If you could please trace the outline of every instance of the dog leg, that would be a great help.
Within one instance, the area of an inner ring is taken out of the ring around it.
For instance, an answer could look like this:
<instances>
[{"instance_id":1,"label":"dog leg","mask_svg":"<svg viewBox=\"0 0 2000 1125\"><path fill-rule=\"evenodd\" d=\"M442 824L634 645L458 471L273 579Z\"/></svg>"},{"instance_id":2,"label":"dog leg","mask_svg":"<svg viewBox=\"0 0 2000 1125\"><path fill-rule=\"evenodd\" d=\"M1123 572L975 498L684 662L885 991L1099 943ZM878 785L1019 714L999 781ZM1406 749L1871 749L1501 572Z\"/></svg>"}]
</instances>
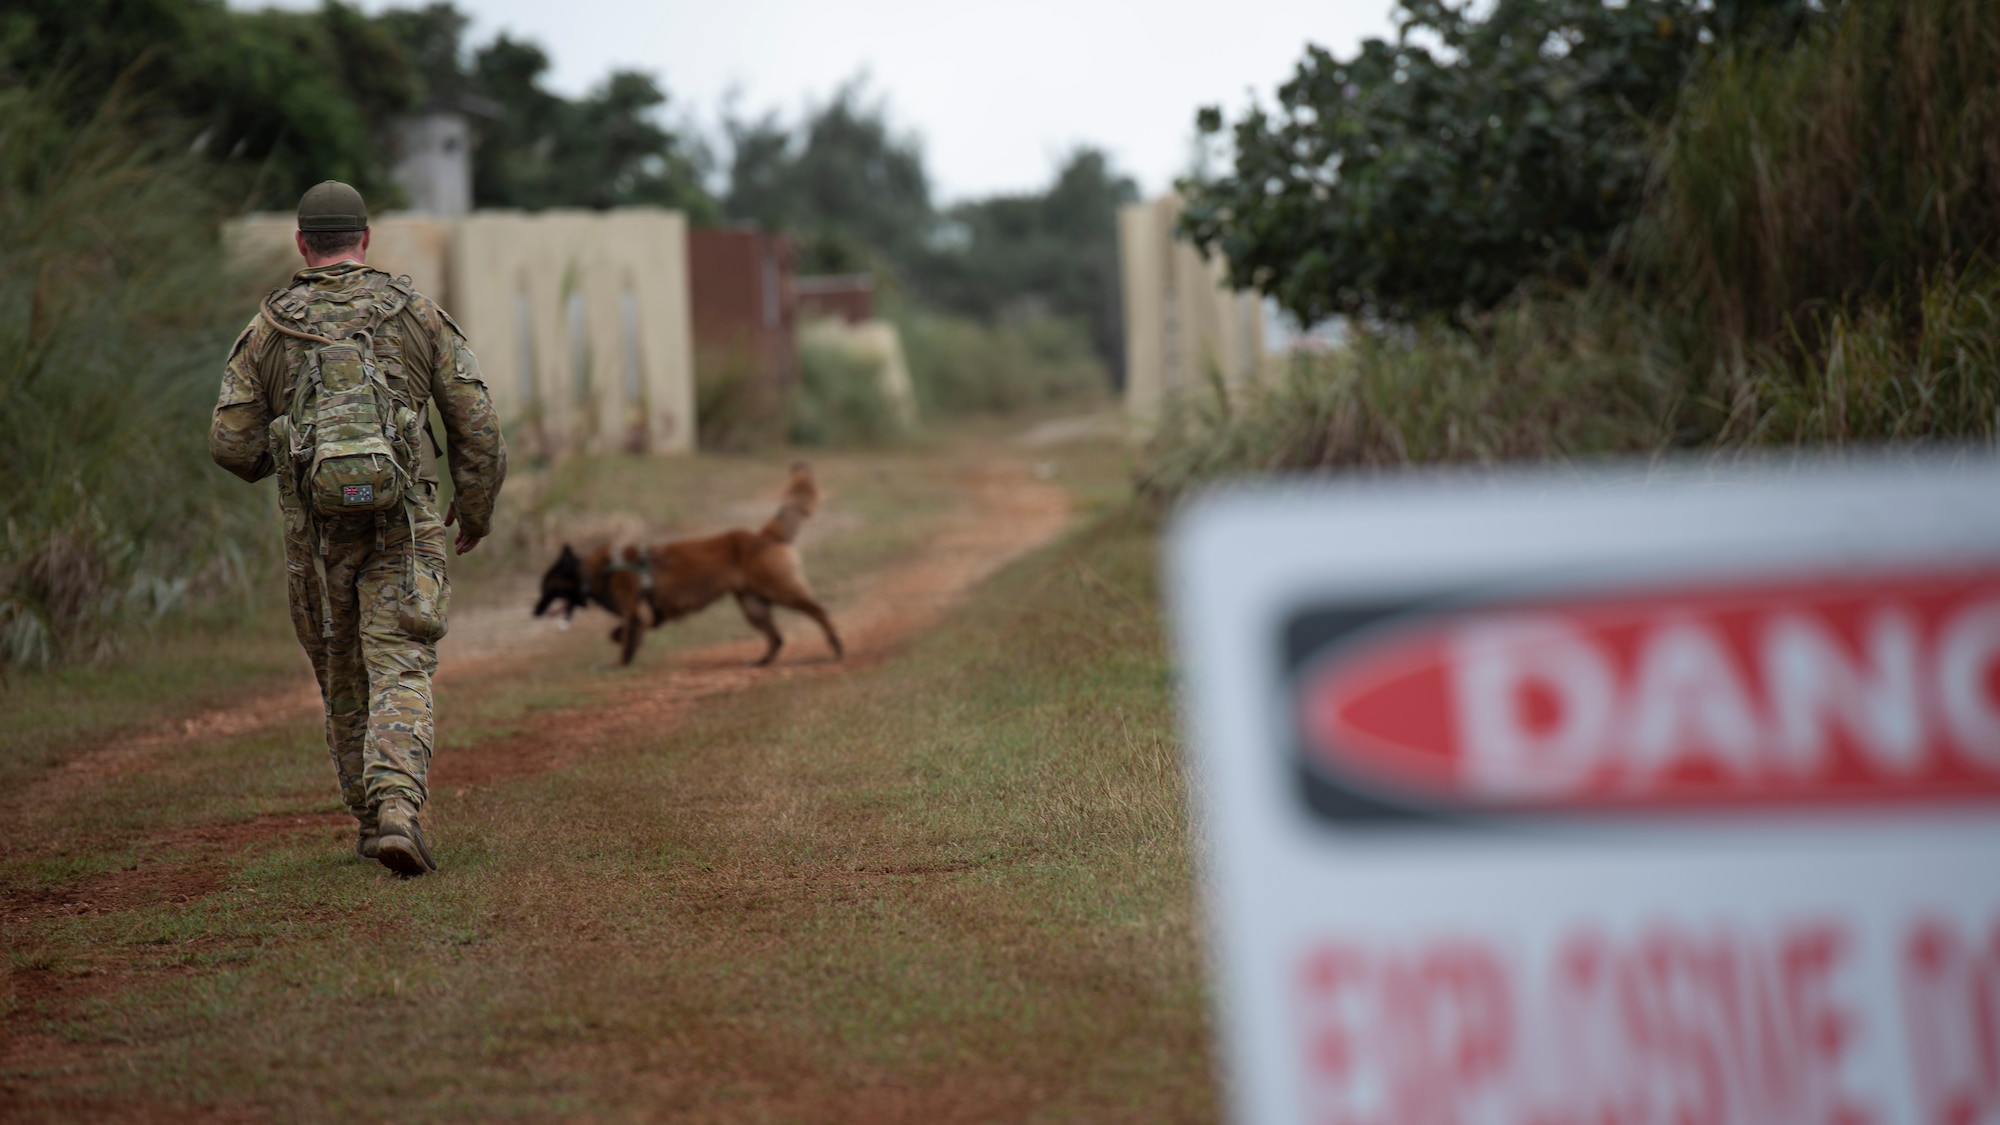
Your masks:
<instances>
[{"instance_id":1,"label":"dog leg","mask_svg":"<svg viewBox=\"0 0 2000 1125\"><path fill-rule=\"evenodd\" d=\"M747 621L766 638L768 645L767 652L754 664L760 667L767 666L774 662L783 644L783 637L775 625L771 611L771 603L762 597L752 593L737 593L736 599Z\"/></svg>"},{"instance_id":2,"label":"dog leg","mask_svg":"<svg viewBox=\"0 0 2000 1125\"><path fill-rule=\"evenodd\" d=\"M627 616L625 622L614 634L614 639L622 641L621 665L629 665L633 660L645 629L635 608Z\"/></svg>"},{"instance_id":3,"label":"dog leg","mask_svg":"<svg viewBox=\"0 0 2000 1125\"><path fill-rule=\"evenodd\" d=\"M844 646L829 616L821 605L809 595L801 593L794 593L780 604L805 614L815 621L822 630L837 660L844 659Z\"/></svg>"}]
</instances>

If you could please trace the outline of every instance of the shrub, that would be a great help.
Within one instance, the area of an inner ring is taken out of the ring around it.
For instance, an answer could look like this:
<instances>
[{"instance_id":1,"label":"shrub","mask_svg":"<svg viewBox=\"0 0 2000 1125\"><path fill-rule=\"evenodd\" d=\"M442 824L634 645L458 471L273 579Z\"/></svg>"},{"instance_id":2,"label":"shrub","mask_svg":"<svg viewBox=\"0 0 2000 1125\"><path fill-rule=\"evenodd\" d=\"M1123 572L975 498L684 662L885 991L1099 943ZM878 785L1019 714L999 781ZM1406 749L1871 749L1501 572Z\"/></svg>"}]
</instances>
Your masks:
<instances>
[{"instance_id":1,"label":"shrub","mask_svg":"<svg viewBox=\"0 0 2000 1125\"><path fill-rule=\"evenodd\" d=\"M267 521L268 498L211 465L205 436L223 357L255 298L227 274L216 237L218 209L181 138L141 139L126 128L115 100L81 127L66 125L46 91L12 86L0 92L0 301L0 511L7 533L0 547L0 665L39 665L90 657L110 648L122 630L182 609L204 592L237 586L274 530Z\"/></svg>"},{"instance_id":2,"label":"shrub","mask_svg":"<svg viewBox=\"0 0 2000 1125\"><path fill-rule=\"evenodd\" d=\"M992 325L968 318L911 310L894 317L900 329L920 412L927 416L1017 412L1055 403L1096 401L1109 394L1110 376L1093 350L1087 331L1079 324L1040 313L1005 317Z\"/></svg>"},{"instance_id":3,"label":"shrub","mask_svg":"<svg viewBox=\"0 0 2000 1125\"><path fill-rule=\"evenodd\" d=\"M870 446L888 444L903 435L901 417L883 388L884 371L881 361L840 346L835 340L802 332L800 346L800 384L791 402L791 440L797 444L815 446Z\"/></svg>"}]
</instances>

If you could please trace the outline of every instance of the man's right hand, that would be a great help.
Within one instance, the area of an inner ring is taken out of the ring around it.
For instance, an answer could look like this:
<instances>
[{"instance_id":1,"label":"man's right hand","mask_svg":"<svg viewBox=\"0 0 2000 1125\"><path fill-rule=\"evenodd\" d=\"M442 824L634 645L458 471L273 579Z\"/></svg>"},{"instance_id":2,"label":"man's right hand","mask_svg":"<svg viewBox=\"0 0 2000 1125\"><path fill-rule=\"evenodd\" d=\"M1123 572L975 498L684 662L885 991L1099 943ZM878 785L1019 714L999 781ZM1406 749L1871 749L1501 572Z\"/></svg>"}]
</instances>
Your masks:
<instances>
[{"instance_id":1,"label":"man's right hand","mask_svg":"<svg viewBox=\"0 0 2000 1125\"><path fill-rule=\"evenodd\" d=\"M473 550L480 541L480 537L473 536L461 528L457 534L455 544L456 554L463 555ZM448 510L444 520L444 525L448 527L454 524L457 517L455 501Z\"/></svg>"}]
</instances>

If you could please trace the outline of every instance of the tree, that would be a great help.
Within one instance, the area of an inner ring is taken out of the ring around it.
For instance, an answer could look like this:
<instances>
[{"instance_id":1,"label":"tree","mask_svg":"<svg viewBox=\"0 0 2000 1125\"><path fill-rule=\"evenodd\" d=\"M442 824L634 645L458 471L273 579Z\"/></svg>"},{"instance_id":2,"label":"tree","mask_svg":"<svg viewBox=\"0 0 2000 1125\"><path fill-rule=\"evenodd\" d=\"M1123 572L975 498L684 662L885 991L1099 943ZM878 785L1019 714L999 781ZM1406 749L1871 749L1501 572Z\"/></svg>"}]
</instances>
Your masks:
<instances>
[{"instance_id":1,"label":"tree","mask_svg":"<svg viewBox=\"0 0 2000 1125\"><path fill-rule=\"evenodd\" d=\"M1792 34L1808 10L1805 0L1498 0L1484 18L1452 0L1400 0L1396 41L1368 40L1351 59L1311 46L1271 110L1254 103L1233 127L1234 171L1211 182L1182 182L1188 201L1180 230L1204 250L1225 253L1235 285L1267 292L1306 324L1344 313L1403 320L1493 306L1530 276L1581 277L1603 258L1616 232L1637 210L1649 166L1651 131L1667 116L1698 53L1721 37ZM1199 113L1196 126L1207 136L1223 131L1223 114L1212 106Z\"/></svg>"},{"instance_id":2,"label":"tree","mask_svg":"<svg viewBox=\"0 0 2000 1125\"><path fill-rule=\"evenodd\" d=\"M581 101L569 102L541 84L551 64L542 48L503 35L477 52L461 89L491 101L497 109L492 118L478 123L475 156L475 200L479 205L536 209L555 206L606 207L651 204L683 209L698 221L712 220L717 208L702 184L700 146L659 123L659 114L668 99L653 77L637 71L616 71Z\"/></svg>"},{"instance_id":3,"label":"tree","mask_svg":"<svg viewBox=\"0 0 2000 1125\"><path fill-rule=\"evenodd\" d=\"M219 164L239 171L246 205L287 207L311 184L329 176L349 180L371 195L395 196L384 148L378 142L389 122L416 105L422 83L393 34L352 7L330 0L318 12L232 12L219 0L18 0L0 18L0 81L54 84L73 123L89 120L116 88L131 103L133 114L165 128L186 128L199 147Z\"/></svg>"},{"instance_id":4,"label":"tree","mask_svg":"<svg viewBox=\"0 0 2000 1125\"><path fill-rule=\"evenodd\" d=\"M922 271L937 223L920 143L895 132L882 101L868 99L864 78L843 85L827 103L810 112L795 133L772 114L749 122L733 119L725 123L732 147L726 211L730 218L789 231L801 240L801 270L833 272L882 267L908 279Z\"/></svg>"},{"instance_id":5,"label":"tree","mask_svg":"<svg viewBox=\"0 0 2000 1125\"><path fill-rule=\"evenodd\" d=\"M1122 365L1122 308L1118 275L1117 208L1138 198L1134 181L1115 172L1104 152L1086 147L1071 154L1046 192L1003 196L960 204L946 213L956 233L929 258L923 279L926 295L947 308L991 321L1031 303L1045 312L1084 323L1099 356L1114 368Z\"/></svg>"}]
</instances>

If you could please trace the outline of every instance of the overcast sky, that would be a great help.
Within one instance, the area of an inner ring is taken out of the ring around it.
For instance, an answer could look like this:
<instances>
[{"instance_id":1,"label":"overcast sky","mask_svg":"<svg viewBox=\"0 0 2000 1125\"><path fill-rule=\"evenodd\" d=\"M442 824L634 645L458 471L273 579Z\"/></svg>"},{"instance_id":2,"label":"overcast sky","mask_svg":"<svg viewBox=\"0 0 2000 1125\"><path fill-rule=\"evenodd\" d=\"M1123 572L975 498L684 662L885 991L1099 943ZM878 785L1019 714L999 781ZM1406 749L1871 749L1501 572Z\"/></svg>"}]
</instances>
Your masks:
<instances>
[{"instance_id":1,"label":"overcast sky","mask_svg":"<svg viewBox=\"0 0 2000 1125\"><path fill-rule=\"evenodd\" d=\"M615 67L639 68L658 74L679 109L712 127L730 91L738 91L741 113L776 108L789 117L865 69L899 126L922 137L935 191L942 200L1043 187L1061 156L1079 143L1103 146L1148 194L1162 190L1187 166L1194 111L1204 103L1239 108L1253 89L1268 99L1311 41L1347 54L1365 37L1390 35L1389 0L1152 0L1031 0L977 5L949 0L849 0L841 4L790 0L456 0L475 19L474 42L483 42L502 30L540 43L553 57L553 86L570 95L583 92ZM318 0L283 0L284 7L316 8ZM363 0L370 12L392 5Z\"/></svg>"}]
</instances>

